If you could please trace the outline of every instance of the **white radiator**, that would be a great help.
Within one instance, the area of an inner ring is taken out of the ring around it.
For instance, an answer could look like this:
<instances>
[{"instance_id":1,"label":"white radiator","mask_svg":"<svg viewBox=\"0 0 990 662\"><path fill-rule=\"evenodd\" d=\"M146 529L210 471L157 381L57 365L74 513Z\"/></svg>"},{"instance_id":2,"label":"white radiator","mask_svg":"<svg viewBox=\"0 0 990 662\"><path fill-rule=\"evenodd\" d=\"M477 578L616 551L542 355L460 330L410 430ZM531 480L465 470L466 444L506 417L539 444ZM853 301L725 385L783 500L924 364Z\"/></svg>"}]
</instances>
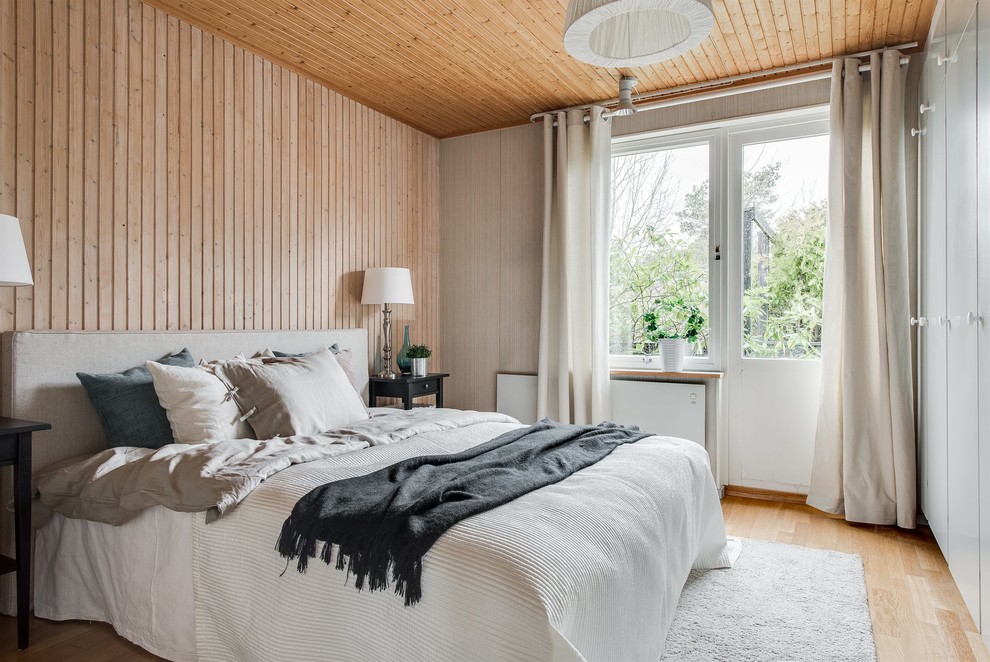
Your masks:
<instances>
[{"instance_id":1,"label":"white radiator","mask_svg":"<svg viewBox=\"0 0 990 662\"><path fill-rule=\"evenodd\" d=\"M638 426L642 429L659 435L685 438L705 446L705 385L670 383L652 381L633 381L612 379L611 387L612 420L617 423ZM537 377L530 375L497 374L497 411L510 415L525 423L536 422L536 397Z\"/></svg>"}]
</instances>

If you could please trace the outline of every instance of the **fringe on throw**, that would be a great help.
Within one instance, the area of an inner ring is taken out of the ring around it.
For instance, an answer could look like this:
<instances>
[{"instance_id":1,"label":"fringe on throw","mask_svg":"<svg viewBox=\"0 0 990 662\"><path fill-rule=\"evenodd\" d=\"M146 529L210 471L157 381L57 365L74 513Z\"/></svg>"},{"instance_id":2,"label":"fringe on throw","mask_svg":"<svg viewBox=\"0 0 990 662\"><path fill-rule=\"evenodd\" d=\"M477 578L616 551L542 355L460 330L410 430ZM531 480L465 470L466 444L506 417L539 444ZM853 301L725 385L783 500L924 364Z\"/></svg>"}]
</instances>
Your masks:
<instances>
[{"instance_id":1,"label":"fringe on throw","mask_svg":"<svg viewBox=\"0 0 990 662\"><path fill-rule=\"evenodd\" d=\"M321 534L304 533L291 515L284 523L275 548L282 557L290 561L297 559L297 572L304 573L308 570L309 559L317 557L317 546L323 541L319 553L320 560L329 565L333 562L333 546L337 545L335 568L355 577L355 588L362 590L366 587L373 592L388 589L390 581L395 584L394 593L404 597L405 606L412 606L421 600L422 555L409 548L396 551L388 548L385 540L392 536L379 533L373 536L349 534L341 532Z\"/></svg>"}]
</instances>

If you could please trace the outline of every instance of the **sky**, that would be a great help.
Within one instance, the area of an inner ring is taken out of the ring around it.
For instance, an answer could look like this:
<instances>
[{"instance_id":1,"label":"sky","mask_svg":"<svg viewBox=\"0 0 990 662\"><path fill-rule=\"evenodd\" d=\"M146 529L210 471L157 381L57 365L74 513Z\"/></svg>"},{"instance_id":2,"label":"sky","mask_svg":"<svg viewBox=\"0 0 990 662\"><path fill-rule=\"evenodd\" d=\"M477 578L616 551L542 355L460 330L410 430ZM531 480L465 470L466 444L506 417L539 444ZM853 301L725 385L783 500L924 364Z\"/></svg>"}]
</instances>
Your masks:
<instances>
[{"instance_id":1,"label":"sky","mask_svg":"<svg viewBox=\"0 0 990 662\"><path fill-rule=\"evenodd\" d=\"M800 206L807 202L827 197L828 157L828 135L822 135L744 146L744 168L749 169L777 161L782 162L781 177L777 184L778 201L778 213L794 203ZM708 150L703 146L690 146L673 149L672 173L677 180L681 199L696 185L708 178Z\"/></svg>"},{"instance_id":2,"label":"sky","mask_svg":"<svg viewBox=\"0 0 990 662\"><path fill-rule=\"evenodd\" d=\"M777 186L778 208L785 209L792 205L803 206L807 203L827 197L828 187L828 135L822 135L775 142L744 146L744 169L756 168L778 161L782 163L781 176Z\"/></svg>"}]
</instances>

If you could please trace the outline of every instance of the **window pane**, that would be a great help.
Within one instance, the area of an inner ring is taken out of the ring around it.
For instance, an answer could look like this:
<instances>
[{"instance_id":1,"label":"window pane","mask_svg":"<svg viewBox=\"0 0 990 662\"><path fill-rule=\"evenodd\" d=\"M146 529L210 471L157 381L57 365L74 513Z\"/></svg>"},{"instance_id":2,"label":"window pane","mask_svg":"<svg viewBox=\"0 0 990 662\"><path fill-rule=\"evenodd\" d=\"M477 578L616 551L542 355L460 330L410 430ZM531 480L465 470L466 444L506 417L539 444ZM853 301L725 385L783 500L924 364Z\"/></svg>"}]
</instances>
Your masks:
<instances>
[{"instance_id":1,"label":"window pane","mask_svg":"<svg viewBox=\"0 0 990 662\"><path fill-rule=\"evenodd\" d=\"M792 358L815 358L820 357L828 176L828 135L745 145L743 153L743 298L743 352L746 357Z\"/></svg>"},{"instance_id":2,"label":"window pane","mask_svg":"<svg viewBox=\"0 0 990 662\"><path fill-rule=\"evenodd\" d=\"M702 320L691 352L697 356L707 356L709 339L709 147L707 143L615 157L612 161L613 213L610 255L610 348L613 355L657 353L657 340L664 334L684 336L693 313Z\"/></svg>"}]
</instances>

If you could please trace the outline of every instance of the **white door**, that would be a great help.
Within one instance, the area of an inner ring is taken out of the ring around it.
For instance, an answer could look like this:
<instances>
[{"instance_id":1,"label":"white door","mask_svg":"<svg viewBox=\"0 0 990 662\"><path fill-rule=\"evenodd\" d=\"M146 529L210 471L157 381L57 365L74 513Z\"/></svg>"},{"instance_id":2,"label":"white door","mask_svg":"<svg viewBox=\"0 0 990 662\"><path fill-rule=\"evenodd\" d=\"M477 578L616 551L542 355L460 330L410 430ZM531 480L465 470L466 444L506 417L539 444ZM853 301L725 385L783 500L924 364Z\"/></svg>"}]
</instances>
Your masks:
<instances>
[{"instance_id":1,"label":"white door","mask_svg":"<svg viewBox=\"0 0 990 662\"><path fill-rule=\"evenodd\" d=\"M990 148L990 56L990 11L979 11L978 18L979 77L977 110L979 156L978 171L979 176L978 219L978 291L979 313L982 318L977 329L979 348L979 440L980 488L981 576L981 629L984 640L990 646L990 326L988 318L990 311Z\"/></svg>"},{"instance_id":2,"label":"white door","mask_svg":"<svg viewBox=\"0 0 990 662\"><path fill-rule=\"evenodd\" d=\"M948 559L950 570L975 621L980 623L980 546L978 408L978 338L974 315L977 311L977 150L976 92L977 72L976 49L976 14L975 7L946 69L945 91L947 164L946 172L947 264L946 298L949 322L947 341L948 530Z\"/></svg>"},{"instance_id":3,"label":"white door","mask_svg":"<svg viewBox=\"0 0 990 662\"><path fill-rule=\"evenodd\" d=\"M932 531L944 553L948 558L948 495L946 334L946 210L945 185L946 141L944 70L932 61L926 73L926 112L921 116L925 133L922 139L922 166L924 179L919 247L921 263L920 312L922 323L918 336L921 346L920 432L922 453L919 457L922 507Z\"/></svg>"},{"instance_id":4,"label":"white door","mask_svg":"<svg viewBox=\"0 0 990 662\"><path fill-rule=\"evenodd\" d=\"M728 278L726 367L728 388L729 482L734 485L807 494L810 481L820 390L821 297L824 269L824 240L828 187L828 124L823 118L730 133L728 160Z\"/></svg>"}]
</instances>

